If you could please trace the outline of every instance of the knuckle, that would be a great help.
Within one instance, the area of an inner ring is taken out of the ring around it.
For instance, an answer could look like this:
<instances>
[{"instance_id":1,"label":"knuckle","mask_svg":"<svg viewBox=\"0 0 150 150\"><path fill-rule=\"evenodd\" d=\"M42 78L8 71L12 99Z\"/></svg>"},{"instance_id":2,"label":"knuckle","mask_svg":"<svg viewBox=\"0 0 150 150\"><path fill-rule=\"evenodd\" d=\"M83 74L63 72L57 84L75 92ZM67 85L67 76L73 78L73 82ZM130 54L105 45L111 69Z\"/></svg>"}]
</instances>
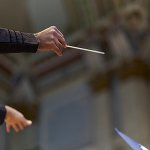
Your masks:
<instances>
[{"instance_id":1,"label":"knuckle","mask_svg":"<svg viewBox=\"0 0 150 150\"><path fill-rule=\"evenodd\" d=\"M57 29L57 27L56 26L52 26L53 29Z\"/></svg>"},{"instance_id":2,"label":"knuckle","mask_svg":"<svg viewBox=\"0 0 150 150\"><path fill-rule=\"evenodd\" d=\"M53 43L55 38L54 36L55 35L51 35L51 38L50 38L52 41Z\"/></svg>"},{"instance_id":3,"label":"knuckle","mask_svg":"<svg viewBox=\"0 0 150 150\"><path fill-rule=\"evenodd\" d=\"M55 41L55 36L53 35L51 35L50 39L52 43Z\"/></svg>"},{"instance_id":4,"label":"knuckle","mask_svg":"<svg viewBox=\"0 0 150 150\"><path fill-rule=\"evenodd\" d=\"M52 35L56 35L56 30L52 29L51 32Z\"/></svg>"},{"instance_id":5,"label":"knuckle","mask_svg":"<svg viewBox=\"0 0 150 150\"><path fill-rule=\"evenodd\" d=\"M51 41L50 45L55 46L55 42L54 41L55 40Z\"/></svg>"}]
</instances>

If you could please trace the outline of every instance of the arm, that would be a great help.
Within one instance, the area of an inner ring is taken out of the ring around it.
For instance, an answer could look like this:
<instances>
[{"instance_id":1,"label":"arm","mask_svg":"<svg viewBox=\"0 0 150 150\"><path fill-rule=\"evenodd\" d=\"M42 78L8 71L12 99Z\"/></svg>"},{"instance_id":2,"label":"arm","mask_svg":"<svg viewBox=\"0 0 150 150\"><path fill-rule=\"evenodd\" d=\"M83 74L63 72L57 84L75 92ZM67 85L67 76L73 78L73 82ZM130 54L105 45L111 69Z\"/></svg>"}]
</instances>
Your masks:
<instances>
[{"instance_id":1,"label":"arm","mask_svg":"<svg viewBox=\"0 0 150 150\"><path fill-rule=\"evenodd\" d=\"M0 53L14 53L29 52L27 53L33 52L33 53L37 51L48 51L50 50L54 52L58 55L61 56L62 54L62 49L65 48L66 48L66 43L63 34L54 26L52 26L38 33L34 34L29 33L25 33L17 31L10 30L8 29L0 28Z\"/></svg>"},{"instance_id":2,"label":"arm","mask_svg":"<svg viewBox=\"0 0 150 150\"><path fill-rule=\"evenodd\" d=\"M29 33L24 33L17 31L10 30L8 29L0 28L0 53L12 53L29 52L36 52L38 47L38 42L34 35Z\"/></svg>"}]
</instances>

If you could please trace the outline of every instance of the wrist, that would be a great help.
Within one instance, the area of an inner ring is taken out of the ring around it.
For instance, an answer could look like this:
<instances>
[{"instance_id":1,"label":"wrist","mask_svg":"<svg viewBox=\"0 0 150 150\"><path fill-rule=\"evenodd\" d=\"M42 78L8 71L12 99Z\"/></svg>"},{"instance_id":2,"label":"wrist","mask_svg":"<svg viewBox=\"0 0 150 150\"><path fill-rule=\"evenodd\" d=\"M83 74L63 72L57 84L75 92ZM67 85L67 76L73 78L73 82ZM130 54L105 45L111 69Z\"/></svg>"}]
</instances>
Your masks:
<instances>
[{"instance_id":1,"label":"wrist","mask_svg":"<svg viewBox=\"0 0 150 150\"><path fill-rule=\"evenodd\" d=\"M5 106L6 112L5 121L6 121L9 115L9 111L8 106Z\"/></svg>"},{"instance_id":2,"label":"wrist","mask_svg":"<svg viewBox=\"0 0 150 150\"><path fill-rule=\"evenodd\" d=\"M34 35L37 41L38 45L38 49L36 50L39 50L40 40L38 36L38 33L35 33Z\"/></svg>"},{"instance_id":3,"label":"wrist","mask_svg":"<svg viewBox=\"0 0 150 150\"><path fill-rule=\"evenodd\" d=\"M11 108L10 107L6 105L5 107L6 111L5 121L9 119L11 114L10 110Z\"/></svg>"}]
</instances>

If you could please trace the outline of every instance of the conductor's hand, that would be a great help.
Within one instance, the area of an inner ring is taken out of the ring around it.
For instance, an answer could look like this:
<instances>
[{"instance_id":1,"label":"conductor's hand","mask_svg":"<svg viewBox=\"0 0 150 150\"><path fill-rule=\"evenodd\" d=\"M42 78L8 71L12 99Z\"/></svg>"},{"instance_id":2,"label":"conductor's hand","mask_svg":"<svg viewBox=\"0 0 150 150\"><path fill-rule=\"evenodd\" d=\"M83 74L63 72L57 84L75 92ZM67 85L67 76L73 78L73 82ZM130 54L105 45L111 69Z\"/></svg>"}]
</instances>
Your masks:
<instances>
[{"instance_id":1,"label":"conductor's hand","mask_svg":"<svg viewBox=\"0 0 150 150\"><path fill-rule=\"evenodd\" d=\"M5 117L6 129L9 134L11 128L12 128L17 132L21 131L22 130L26 127L31 125L32 123L32 121L26 119L23 115L23 114L11 107L7 106L5 106L6 110L6 119Z\"/></svg>"},{"instance_id":2,"label":"conductor's hand","mask_svg":"<svg viewBox=\"0 0 150 150\"><path fill-rule=\"evenodd\" d=\"M37 39L39 43L38 51L46 51L50 50L54 52L59 56L62 56L62 49L67 47L65 46L67 45L63 35L55 26L52 26L40 32L35 34L35 36Z\"/></svg>"}]
</instances>

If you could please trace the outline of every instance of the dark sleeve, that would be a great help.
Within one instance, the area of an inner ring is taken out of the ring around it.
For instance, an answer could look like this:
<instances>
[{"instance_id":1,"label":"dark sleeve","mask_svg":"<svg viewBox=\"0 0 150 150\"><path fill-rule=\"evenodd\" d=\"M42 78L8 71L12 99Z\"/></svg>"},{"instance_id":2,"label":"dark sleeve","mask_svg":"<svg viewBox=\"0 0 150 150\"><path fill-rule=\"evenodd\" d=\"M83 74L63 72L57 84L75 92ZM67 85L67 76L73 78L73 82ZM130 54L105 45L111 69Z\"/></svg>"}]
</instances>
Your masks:
<instances>
[{"instance_id":1,"label":"dark sleeve","mask_svg":"<svg viewBox=\"0 0 150 150\"><path fill-rule=\"evenodd\" d=\"M1 126L4 122L6 115L6 110L5 106L1 105L0 106L0 124Z\"/></svg>"},{"instance_id":2,"label":"dark sleeve","mask_svg":"<svg viewBox=\"0 0 150 150\"><path fill-rule=\"evenodd\" d=\"M0 53L19 53L23 52L32 53L36 52L38 48L38 42L34 35L30 33L25 33L17 31L15 31L3 28L0 28Z\"/></svg>"}]
</instances>

